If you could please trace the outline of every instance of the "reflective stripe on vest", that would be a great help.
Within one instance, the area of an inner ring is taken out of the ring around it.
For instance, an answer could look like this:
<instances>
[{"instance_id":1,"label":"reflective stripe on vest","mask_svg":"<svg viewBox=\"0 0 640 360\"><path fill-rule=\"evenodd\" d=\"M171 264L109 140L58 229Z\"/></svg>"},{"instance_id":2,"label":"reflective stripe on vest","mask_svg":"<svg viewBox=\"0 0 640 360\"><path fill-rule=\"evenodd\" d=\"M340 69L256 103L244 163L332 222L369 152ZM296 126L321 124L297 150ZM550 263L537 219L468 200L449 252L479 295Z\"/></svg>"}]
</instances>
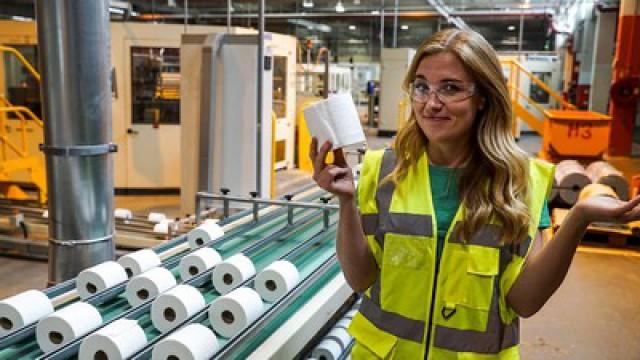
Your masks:
<instances>
[{"instance_id":1,"label":"reflective stripe on vest","mask_svg":"<svg viewBox=\"0 0 640 360\"><path fill-rule=\"evenodd\" d=\"M370 299L365 295L359 308L359 312L378 328L382 330L404 339L420 343L422 340L425 329L425 322L417 320L410 319L395 313L386 311L381 308L379 304Z\"/></svg>"}]
</instances>

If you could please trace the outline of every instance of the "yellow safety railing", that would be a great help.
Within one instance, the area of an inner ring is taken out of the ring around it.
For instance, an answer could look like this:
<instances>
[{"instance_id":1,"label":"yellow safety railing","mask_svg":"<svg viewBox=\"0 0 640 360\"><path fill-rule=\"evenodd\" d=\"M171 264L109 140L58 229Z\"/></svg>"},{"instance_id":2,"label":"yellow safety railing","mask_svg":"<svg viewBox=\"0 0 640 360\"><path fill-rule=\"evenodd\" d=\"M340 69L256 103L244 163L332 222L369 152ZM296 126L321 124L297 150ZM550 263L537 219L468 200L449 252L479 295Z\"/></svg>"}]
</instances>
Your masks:
<instances>
[{"instance_id":1,"label":"yellow safety railing","mask_svg":"<svg viewBox=\"0 0 640 360\"><path fill-rule=\"evenodd\" d=\"M32 76L39 82L40 82L40 75L37 71L19 51L14 48L6 46L0 45L0 52L7 52L12 54L18 58L18 59Z\"/></svg>"}]
</instances>

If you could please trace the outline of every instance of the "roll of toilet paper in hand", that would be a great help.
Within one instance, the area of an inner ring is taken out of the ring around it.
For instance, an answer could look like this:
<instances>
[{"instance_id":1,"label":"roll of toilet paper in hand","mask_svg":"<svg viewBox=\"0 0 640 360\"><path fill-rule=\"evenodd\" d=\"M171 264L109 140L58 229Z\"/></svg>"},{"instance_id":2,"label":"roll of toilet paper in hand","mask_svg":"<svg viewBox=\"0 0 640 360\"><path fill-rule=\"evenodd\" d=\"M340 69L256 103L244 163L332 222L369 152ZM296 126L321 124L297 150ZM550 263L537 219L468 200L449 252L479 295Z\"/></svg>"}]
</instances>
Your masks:
<instances>
[{"instance_id":1,"label":"roll of toilet paper in hand","mask_svg":"<svg viewBox=\"0 0 640 360\"><path fill-rule=\"evenodd\" d=\"M102 324L102 317L96 308L89 304L82 302L76 302L57 311L40 320L36 328L36 340L41 350L46 353L66 344L75 339L88 333Z\"/></svg>"},{"instance_id":2,"label":"roll of toilet paper in hand","mask_svg":"<svg viewBox=\"0 0 640 360\"><path fill-rule=\"evenodd\" d=\"M42 292L37 290L28 290L21 293L0 301L0 337L1 337L30 324L34 323L43 317L53 312L54 310L52 303L48 296Z\"/></svg>"},{"instance_id":3,"label":"roll of toilet paper in hand","mask_svg":"<svg viewBox=\"0 0 640 360\"><path fill-rule=\"evenodd\" d=\"M170 271L162 267L156 267L146 272L136 276L129 281L126 287L126 297L130 305L134 307L139 305L150 299L154 298L160 294L177 285L176 279Z\"/></svg>"},{"instance_id":4,"label":"roll of toilet paper in hand","mask_svg":"<svg viewBox=\"0 0 640 360\"><path fill-rule=\"evenodd\" d=\"M191 360L208 360L217 352L219 345L216 335L207 327L201 324L190 324L178 330L156 344L153 349L152 354L152 360L164 360L168 359Z\"/></svg>"},{"instance_id":5,"label":"roll of toilet paper in hand","mask_svg":"<svg viewBox=\"0 0 640 360\"><path fill-rule=\"evenodd\" d=\"M212 302L208 310L210 321L215 332L226 338L231 338L253 322L264 312L265 308L260 296L255 290L245 287L240 287L223 296L218 298Z\"/></svg>"},{"instance_id":6,"label":"roll of toilet paper in hand","mask_svg":"<svg viewBox=\"0 0 640 360\"><path fill-rule=\"evenodd\" d=\"M265 301L271 302L275 301L293 289L294 286L298 284L300 277L299 273L295 265L288 261L284 260L279 260L274 262L257 275L254 282L256 290Z\"/></svg>"},{"instance_id":7,"label":"roll of toilet paper in hand","mask_svg":"<svg viewBox=\"0 0 640 360\"><path fill-rule=\"evenodd\" d=\"M191 249L199 248L200 246L224 236L224 230L216 223L212 221L206 221L188 233L188 242Z\"/></svg>"},{"instance_id":8,"label":"roll of toilet paper in hand","mask_svg":"<svg viewBox=\"0 0 640 360\"><path fill-rule=\"evenodd\" d=\"M79 359L96 359L123 360L128 358L136 353L146 345L147 339L143 329L136 320L124 319L118 319L92 334L86 337L82 342L79 351Z\"/></svg>"},{"instance_id":9,"label":"roll of toilet paper in hand","mask_svg":"<svg viewBox=\"0 0 640 360\"><path fill-rule=\"evenodd\" d=\"M160 213L151 212L148 216L148 220L149 222L158 223L162 222L162 221L167 219L165 214L164 213Z\"/></svg>"},{"instance_id":10,"label":"roll of toilet paper in hand","mask_svg":"<svg viewBox=\"0 0 640 360\"><path fill-rule=\"evenodd\" d=\"M197 250L183 257L180 261L179 266L181 279L185 281L217 265L222 259L218 252L212 248L206 247Z\"/></svg>"},{"instance_id":11,"label":"roll of toilet paper in hand","mask_svg":"<svg viewBox=\"0 0 640 360\"><path fill-rule=\"evenodd\" d=\"M329 332L323 339L333 339L341 345L342 349L346 349L350 343L351 343L352 339L351 335L347 331L347 330L341 327L333 327Z\"/></svg>"},{"instance_id":12,"label":"roll of toilet paper in hand","mask_svg":"<svg viewBox=\"0 0 640 360\"><path fill-rule=\"evenodd\" d=\"M308 129L312 136L318 138L318 146L322 146L326 140L331 141L333 149L341 148L346 146L365 142L366 140L356 107L350 93L331 95L328 99L319 101L309 106L304 109L304 116Z\"/></svg>"},{"instance_id":13,"label":"roll of toilet paper in hand","mask_svg":"<svg viewBox=\"0 0 640 360\"><path fill-rule=\"evenodd\" d=\"M107 261L84 270L79 273L76 279L76 287L79 294L83 300L95 294L105 290L125 281L128 279L125 269L118 263L114 261Z\"/></svg>"},{"instance_id":14,"label":"roll of toilet paper in hand","mask_svg":"<svg viewBox=\"0 0 640 360\"><path fill-rule=\"evenodd\" d=\"M243 254L239 253L228 258L216 266L212 274L212 281L215 289L222 295L226 294L237 287L243 282L252 276L255 275L256 271L252 261Z\"/></svg>"},{"instance_id":15,"label":"roll of toilet paper in hand","mask_svg":"<svg viewBox=\"0 0 640 360\"><path fill-rule=\"evenodd\" d=\"M320 343L312 352L311 356L315 358L329 360L334 360L339 358L343 350L340 344L336 341L332 339L323 339Z\"/></svg>"},{"instance_id":16,"label":"roll of toilet paper in hand","mask_svg":"<svg viewBox=\"0 0 640 360\"><path fill-rule=\"evenodd\" d=\"M162 332L166 332L170 330L205 307L205 300L201 293L194 287L186 284L180 284L160 295L153 301L151 308L151 319L154 327Z\"/></svg>"},{"instance_id":17,"label":"roll of toilet paper in hand","mask_svg":"<svg viewBox=\"0 0 640 360\"><path fill-rule=\"evenodd\" d=\"M128 276L133 277L153 268L161 265L161 260L157 254L153 250L147 249L143 249L120 257L117 262L123 266Z\"/></svg>"}]
</instances>

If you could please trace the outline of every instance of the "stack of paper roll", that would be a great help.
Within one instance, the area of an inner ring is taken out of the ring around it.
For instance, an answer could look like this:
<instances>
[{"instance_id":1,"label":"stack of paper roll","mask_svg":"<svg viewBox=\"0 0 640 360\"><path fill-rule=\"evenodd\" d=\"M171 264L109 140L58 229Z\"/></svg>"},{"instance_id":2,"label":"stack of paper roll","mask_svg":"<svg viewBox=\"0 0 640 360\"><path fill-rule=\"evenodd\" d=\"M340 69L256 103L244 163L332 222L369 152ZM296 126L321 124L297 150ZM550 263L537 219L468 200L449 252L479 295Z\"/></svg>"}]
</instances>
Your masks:
<instances>
[{"instance_id":1,"label":"stack of paper roll","mask_svg":"<svg viewBox=\"0 0 640 360\"><path fill-rule=\"evenodd\" d=\"M623 174L609 163L605 161L597 161L592 163L587 167L586 172L592 181L594 183L598 183L606 185L614 189L620 199L625 200L629 200L629 184Z\"/></svg>"},{"instance_id":2,"label":"stack of paper roll","mask_svg":"<svg viewBox=\"0 0 640 360\"><path fill-rule=\"evenodd\" d=\"M102 324L102 317L96 308L89 304L82 302L76 302L57 311L40 320L36 328L36 340L41 350L46 353L66 344L90 332Z\"/></svg>"},{"instance_id":3,"label":"stack of paper roll","mask_svg":"<svg viewBox=\"0 0 640 360\"><path fill-rule=\"evenodd\" d=\"M143 329L135 320L125 319L118 319L92 334L86 337L82 342L79 351L79 359L90 359L121 360L128 359L146 345L147 339Z\"/></svg>"},{"instance_id":4,"label":"stack of paper roll","mask_svg":"<svg viewBox=\"0 0 640 360\"><path fill-rule=\"evenodd\" d=\"M278 260L271 264L256 276L254 282L256 290L265 301L273 302L285 295L297 285L300 279L300 275L295 265L288 261L284 260Z\"/></svg>"},{"instance_id":5,"label":"stack of paper roll","mask_svg":"<svg viewBox=\"0 0 640 360\"><path fill-rule=\"evenodd\" d=\"M176 331L155 345L152 352L152 360L164 360L168 359L185 360L208 360L217 352L219 345L216 335L207 327L201 324L190 324Z\"/></svg>"},{"instance_id":6,"label":"stack of paper roll","mask_svg":"<svg viewBox=\"0 0 640 360\"><path fill-rule=\"evenodd\" d=\"M166 332L170 330L205 307L205 299L197 289L192 286L184 284L180 284L160 295L153 301L151 308L151 319L155 328L162 332Z\"/></svg>"},{"instance_id":7,"label":"stack of paper roll","mask_svg":"<svg viewBox=\"0 0 640 360\"><path fill-rule=\"evenodd\" d=\"M157 254L153 250L147 249L143 249L123 256L118 259L119 264L124 267L125 271L129 277L133 277L153 268L161 265L161 260Z\"/></svg>"},{"instance_id":8,"label":"stack of paper roll","mask_svg":"<svg viewBox=\"0 0 640 360\"><path fill-rule=\"evenodd\" d=\"M224 231L216 222L212 221L206 221L188 233L188 242L191 249L195 249L201 246L217 239L224 236Z\"/></svg>"},{"instance_id":9,"label":"stack of paper roll","mask_svg":"<svg viewBox=\"0 0 640 360\"><path fill-rule=\"evenodd\" d=\"M240 253L238 253L230 257L217 265L212 273L212 280L214 287L219 293L223 295L228 293L237 287L246 280L255 275L256 271L253 262L246 256Z\"/></svg>"},{"instance_id":10,"label":"stack of paper roll","mask_svg":"<svg viewBox=\"0 0 640 360\"><path fill-rule=\"evenodd\" d=\"M160 294L177 285L176 279L170 271L162 267L156 267L132 278L127 284L125 293L129 304L134 307L154 298Z\"/></svg>"},{"instance_id":11,"label":"stack of paper roll","mask_svg":"<svg viewBox=\"0 0 640 360\"><path fill-rule=\"evenodd\" d=\"M4 336L17 330L23 327L34 323L47 315L51 314L54 310L52 302L47 295L40 291L36 290L29 290L0 301L0 337Z\"/></svg>"},{"instance_id":12,"label":"stack of paper roll","mask_svg":"<svg viewBox=\"0 0 640 360\"><path fill-rule=\"evenodd\" d=\"M213 267L219 263L222 259L218 252L212 248L204 247L193 252L183 257L180 261L179 266L181 279L184 281L188 280Z\"/></svg>"},{"instance_id":13,"label":"stack of paper roll","mask_svg":"<svg viewBox=\"0 0 640 360\"><path fill-rule=\"evenodd\" d=\"M209 319L215 332L226 338L230 338L234 336L257 319L265 310L264 305L259 295L255 290L245 287L240 287L225 295L218 298L212 302L209 308Z\"/></svg>"},{"instance_id":14,"label":"stack of paper roll","mask_svg":"<svg viewBox=\"0 0 640 360\"><path fill-rule=\"evenodd\" d=\"M555 178L558 188L558 197L568 205L573 205L577 202L580 191L586 186L591 183L591 179L587 175L583 166L574 160L563 160L556 165Z\"/></svg>"},{"instance_id":15,"label":"stack of paper roll","mask_svg":"<svg viewBox=\"0 0 640 360\"><path fill-rule=\"evenodd\" d=\"M128 278L127 274L123 266L114 261L107 261L84 270L79 273L76 279L76 287L80 296L83 300L93 295L126 281Z\"/></svg>"},{"instance_id":16,"label":"stack of paper roll","mask_svg":"<svg viewBox=\"0 0 640 360\"><path fill-rule=\"evenodd\" d=\"M610 197L618 199L618 196L614 189L609 186L602 184L594 183L596 184L591 184L582 189L579 196L579 200L582 200L597 196L601 196Z\"/></svg>"}]
</instances>

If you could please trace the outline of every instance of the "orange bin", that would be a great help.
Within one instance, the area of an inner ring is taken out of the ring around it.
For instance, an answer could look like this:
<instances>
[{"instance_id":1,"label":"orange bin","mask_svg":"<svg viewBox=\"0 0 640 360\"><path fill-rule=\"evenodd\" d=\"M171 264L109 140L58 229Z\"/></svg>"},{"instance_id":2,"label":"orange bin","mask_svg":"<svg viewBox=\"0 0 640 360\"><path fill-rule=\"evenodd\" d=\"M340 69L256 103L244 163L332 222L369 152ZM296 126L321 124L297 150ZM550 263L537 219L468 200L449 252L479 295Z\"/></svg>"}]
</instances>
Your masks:
<instances>
[{"instance_id":1,"label":"orange bin","mask_svg":"<svg viewBox=\"0 0 640 360\"><path fill-rule=\"evenodd\" d=\"M601 157L608 148L609 140L611 117L597 112L576 110L546 110L544 113L545 117L542 156L547 159L558 157Z\"/></svg>"}]
</instances>

